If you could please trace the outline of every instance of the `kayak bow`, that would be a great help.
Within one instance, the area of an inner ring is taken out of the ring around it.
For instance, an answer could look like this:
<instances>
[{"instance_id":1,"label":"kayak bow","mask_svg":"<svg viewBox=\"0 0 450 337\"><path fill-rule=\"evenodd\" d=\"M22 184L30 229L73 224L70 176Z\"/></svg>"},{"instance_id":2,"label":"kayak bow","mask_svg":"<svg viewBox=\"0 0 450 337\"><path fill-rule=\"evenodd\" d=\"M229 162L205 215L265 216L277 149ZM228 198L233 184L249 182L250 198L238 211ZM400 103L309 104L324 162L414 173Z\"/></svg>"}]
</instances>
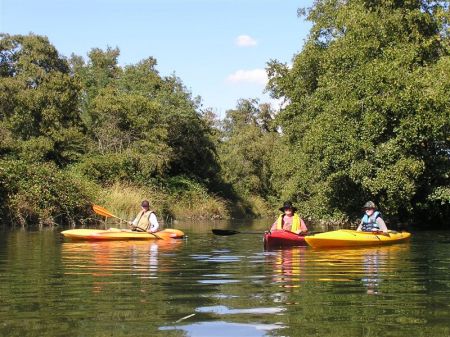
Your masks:
<instances>
[{"instance_id":1,"label":"kayak bow","mask_svg":"<svg viewBox=\"0 0 450 337\"><path fill-rule=\"evenodd\" d=\"M304 235L299 235L295 233L289 231L283 230L274 230L264 234L264 248L284 247L301 246L306 246L305 237Z\"/></svg>"},{"instance_id":2,"label":"kayak bow","mask_svg":"<svg viewBox=\"0 0 450 337\"><path fill-rule=\"evenodd\" d=\"M338 230L307 236L305 239L308 244L309 245L314 248L340 248L364 246L384 245L407 241L411 235L409 232L402 232L388 231L388 233L368 232L364 232L352 230Z\"/></svg>"}]
</instances>

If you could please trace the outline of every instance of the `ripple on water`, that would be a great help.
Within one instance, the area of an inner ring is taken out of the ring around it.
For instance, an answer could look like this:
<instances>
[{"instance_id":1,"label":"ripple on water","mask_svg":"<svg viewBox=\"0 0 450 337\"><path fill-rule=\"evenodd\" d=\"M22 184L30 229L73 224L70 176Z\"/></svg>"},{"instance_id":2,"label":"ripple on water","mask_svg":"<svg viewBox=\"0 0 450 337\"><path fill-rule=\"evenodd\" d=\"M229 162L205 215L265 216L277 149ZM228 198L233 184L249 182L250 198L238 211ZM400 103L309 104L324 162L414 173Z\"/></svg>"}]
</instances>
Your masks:
<instances>
[{"instance_id":1,"label":"ripple on water","mask_svg":"<svg viewBox=\"0 0 450 337\"><path fill-rule=\"evenodd\" d=\"M206 313L212 313L220 315L239 314L274 314L282 312L286 310L286 308L278 307L263 307L236 309L231 309L226 306L220 305L215 306L198 307L195 312Z\"/></svg>"},{"instance_id":2,"label":"ripple on water","mask_svg":"<svg viewBox=\"0 0 450 337\"><path fill-rule=\"evenodd\" d=\"M160 330L181 330L185 332L187 336L206 337L221 337L240 336L253 337L266 336L269 331L285 328L283 325L273 324L268 324L256 323L252 324L242 323L232 323L224 321L215 321L213 322L200 322L187 325L183 325L172 327L161 327Z\"/></svg>"},{"instance_id":3,"label":"ripple on water","mask_svg":"<svg viewBox=\"0 0 450 337\"><path fill-rule=\"evenodd\" d=\"M240 280L230 279L231 280L221 279L213 280L209 279L211 280L199 280L198 282L202 284L226 284L237 283L241 282Z\"/></svg>"}]
</instances>

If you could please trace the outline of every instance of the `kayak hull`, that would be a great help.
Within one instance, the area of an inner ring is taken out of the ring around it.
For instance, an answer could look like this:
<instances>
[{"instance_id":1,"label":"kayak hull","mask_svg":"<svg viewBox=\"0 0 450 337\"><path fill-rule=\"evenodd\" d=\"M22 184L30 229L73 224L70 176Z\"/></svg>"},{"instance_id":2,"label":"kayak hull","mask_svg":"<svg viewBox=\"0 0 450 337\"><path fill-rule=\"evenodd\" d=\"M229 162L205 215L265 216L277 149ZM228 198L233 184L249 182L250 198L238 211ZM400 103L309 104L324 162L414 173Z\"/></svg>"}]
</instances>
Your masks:
<instances>
[{"instance_id":1,"label":"kayak hull","mask_svg":"<svg viewBox=\"0 0 450 337\"><path fill-rule=\"evenodd\" d=\"M407 232L400 232L390 231L386 234L381 234L369 232L363 232L352 230L338 230L307 236L305 239L308 245L314 248L344 248L366 246L372 246L385 245L404 242L410 239L411 234Z\"/></svg>"},{"instance_id":2,"label":"kayak hull","mask_svg":"<svg viewBox=\"0 0 450 337\"><path fill-rule=\"evenodd\" d=\"M264 234L264 247L269 248L282 247L305 246L307 245L305 240L305 236L296 234L288 231L282 230L274 230Z\"/></svg>"},{"instance_id":3,"label":"kayak hull","mask_svg":"<svg viewBox=\"0 0 450 337\"><path fill-rule=\"evenodd\" d=\"M112 240L163 240L184 238L184 234L181 230L173 229L165 229L156 233L140 232L112 228L107 230L91 229L75 229L63 231L61 233L64 237L73 240L89 240L93 241Z\"/></svg>"}]
</instances>

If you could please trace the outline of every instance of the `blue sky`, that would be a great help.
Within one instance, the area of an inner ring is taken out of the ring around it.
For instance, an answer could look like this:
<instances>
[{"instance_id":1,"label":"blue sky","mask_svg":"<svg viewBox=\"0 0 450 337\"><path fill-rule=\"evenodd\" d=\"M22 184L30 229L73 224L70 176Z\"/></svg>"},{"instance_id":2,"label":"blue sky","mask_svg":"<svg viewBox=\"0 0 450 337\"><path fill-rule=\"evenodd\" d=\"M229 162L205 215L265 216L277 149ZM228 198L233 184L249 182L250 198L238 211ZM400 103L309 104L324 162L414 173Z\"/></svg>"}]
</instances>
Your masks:
<instances>
[{"instance_id":1,"label":"blue sky","mask_svg":"<svg viewBox=\"0 0 450 337\"><path fill-rule=\"evenodd\" d=\"M85 57L91 48L119 47L121 54L118 61L122 65L133 64L150 56L157 58L157 69L162 76L176 74L193 95L202 97L203 108L212 107L219 117L223 117L226 110L234 108L239 98L260 98L261 102L269 102L269 96L263 93L266 79L264 69L270 58L291 64L292 57L301 50L312 24L297 16L298 7L311 7L313 0L300 1L282 0L75 0L0 0L0 31L9 34L27 34L31 32L46 36L62 55L69 56L73 53Z\"/></svg>"}]
</instances>

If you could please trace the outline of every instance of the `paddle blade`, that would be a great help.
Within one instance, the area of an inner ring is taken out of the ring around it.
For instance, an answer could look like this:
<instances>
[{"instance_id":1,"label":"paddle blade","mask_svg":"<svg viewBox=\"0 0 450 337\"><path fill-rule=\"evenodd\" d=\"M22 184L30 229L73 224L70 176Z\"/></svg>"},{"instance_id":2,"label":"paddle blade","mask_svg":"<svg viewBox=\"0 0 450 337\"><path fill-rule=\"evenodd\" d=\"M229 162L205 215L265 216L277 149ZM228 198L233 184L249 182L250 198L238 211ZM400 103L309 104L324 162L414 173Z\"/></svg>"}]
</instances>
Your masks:
<instances>
[{"instance_id":1,"label":"paddle blade","mask_svg":"<svg viewBox=\"0 0 450 337\"><path fill-rule=\"evenodd\" d=\"M94 204L92 207L93 207L93 211L97 214L98 214L107 218L112 217L117 218L117 217L104 208L100 206Z\"/></svg>"},{"instance_id":2,"label":"paddle blade","mask_svg":"<svg viewBox=\"0 0 450 337\"><path fill-rule=\"evenodd\" d=\"M235 230L230 230L216 229L212 229L213 234L218 235L227 236L237 234L241 233L240 232Z\"/></svg>"}]
</instances>

